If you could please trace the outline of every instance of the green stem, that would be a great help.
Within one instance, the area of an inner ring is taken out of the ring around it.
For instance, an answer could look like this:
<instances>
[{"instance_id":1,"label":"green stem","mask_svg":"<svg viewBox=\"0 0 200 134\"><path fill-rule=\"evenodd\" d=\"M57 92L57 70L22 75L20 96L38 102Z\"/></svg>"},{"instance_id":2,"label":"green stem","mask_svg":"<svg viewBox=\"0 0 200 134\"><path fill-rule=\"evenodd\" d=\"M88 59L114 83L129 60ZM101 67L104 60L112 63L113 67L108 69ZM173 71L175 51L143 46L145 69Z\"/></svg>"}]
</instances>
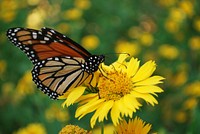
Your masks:
<instances>
[{"instance_id":1,"label":"green stem","mask_svg":"<svg viewBox=\"0 0 200 134\"><path fill-rule=\"evenodd\" d=\"M101 134L104 134L104 122L101 122Z\"/></svg>"}]
</instances>

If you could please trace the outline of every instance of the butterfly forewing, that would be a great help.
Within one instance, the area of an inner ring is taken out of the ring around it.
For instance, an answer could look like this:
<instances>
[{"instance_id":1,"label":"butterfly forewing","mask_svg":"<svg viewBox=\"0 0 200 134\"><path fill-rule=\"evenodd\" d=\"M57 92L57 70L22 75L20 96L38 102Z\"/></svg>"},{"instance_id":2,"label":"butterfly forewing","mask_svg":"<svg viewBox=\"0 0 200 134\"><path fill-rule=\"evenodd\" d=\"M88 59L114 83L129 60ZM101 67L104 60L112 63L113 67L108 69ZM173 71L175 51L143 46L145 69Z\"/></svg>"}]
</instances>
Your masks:
<instances>
[{"instance_id":1,"label":"butterfly forewing","mask_svg":"<svg viewBox=\"0 0 200 134\"><path fill-rule=\"evenodd\" d=\"M52 29L44 27L44 28L41 29L43 33L50 35L55 38L57 39L57 41L62 43L74 50L74 54L77 53L83 57L84 58L88 58L88 56L92 55L80 45L71 39L64 35Z\"/></svg>"},{"instance_id":2,"label":"butterfly forewing","mask_svg":"<svg viewBox=\"0 0 200 134\"><path fill-rule=\"evenodd\" d=\"M62 56L68 56L84 58L84 59L91 55L88 51L83 48L77 43L68 38L60 33L54 30L51 30L47 28L48 31L43 30L43 31L36 30L25 28L12 28L7 31L7 35L10 41L26 53L26 54L32 62L34 64L38 62L39 61L44 60L48 58Z\"/></svg>"}]
</instances>

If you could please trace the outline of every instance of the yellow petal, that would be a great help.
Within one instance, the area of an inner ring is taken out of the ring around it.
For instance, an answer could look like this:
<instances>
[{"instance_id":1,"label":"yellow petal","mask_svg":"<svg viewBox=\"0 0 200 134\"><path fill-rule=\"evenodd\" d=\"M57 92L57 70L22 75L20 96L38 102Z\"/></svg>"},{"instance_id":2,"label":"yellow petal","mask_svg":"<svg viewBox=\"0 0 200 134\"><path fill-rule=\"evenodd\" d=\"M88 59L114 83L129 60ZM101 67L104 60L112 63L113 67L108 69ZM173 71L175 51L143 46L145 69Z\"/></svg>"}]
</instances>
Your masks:
<instances>
[{"instance_id":1,"label":"yellow petal","mask_svg":"<svg viewBox=\"0 0 200 134\"><path fill-rule=\"evenodd\" d=\"M163 92L163 91L160 87L156 86L141 86L137 87L134 87L133 90L138 92L141 93L151 93L149 94L159 93Z\"/></svg>"},{"instance_id":2,"label":"yellow petal","mask_svg":"<svg viewBox=\"0 0 200 134\"><path fill-rule=\"evenodd\" d=\"M129 94L130 95L126 95L123 97L124 105L130 109L134 112L136 112L136 109L139 109L140 106L143 106L136 100L138 99L134 98Z\"/></svg>"},{"instance_id":3,"label":"yellow petal","mask_svg":"<svg viewBox=\"0 0 200 134\"><path fill-rule=\"evenodd\" d=\"M121 70L121 68L126 68L126 61L125 61L127 57L128 59L129 55L127 54L120 54L118 60L109 66L112 67L113 67L117 70Z\"/></svg>"},{"instance_id":4,"label":"yellow petal","mask_svg":"<svg viewBox=\"0 0 200 134\"><path fill-rule=\"evenodd\" d=\"M101 104L101 103L105 101L105 99L100 99L96 98L87 103L79 107L76 111L75 117L79 117L79 119L83 117L85 115L96 110Z\"/></svg>"},{"instance_id":5,"label":"yellow petal","mask_svg":"<svg viewBox=\"0 0 200 134\"><path fill-rule=\"evenodd\" d=\"M128 62L127 67L127 73L128 77L131 77L135 75L138 70L140 61L139 62L137 58L133 59L135 58L130 58L132 59Z\"/></svg>"},{"instance_id":6,"label":"yellow petal","mask_svg":"<svg viewBox=\"0 0 200 134\"><path fill-rule=\"evenodd\" d=\"M149 85L153 85L161 83L163 83L161 80L165 79L164 78L160 76L154 76L147 78L147 79L140 82L134 83L134 86Z\"/></svg>"},{"instance_id":7,"label":"yellow petal","mask_svg":"<svg viewBox=\"0 0 200 134\"><path fill-rule=\"evenodd\" d=\"M120 54L118 59L119 60L115 61L121 64L125 61L125 59L129 57L129 55L127 54Z\"/></svg>"},{"instance_id":8,"label":"yellow petal","mask_svg":"<svg viewBox=\"0 0 200 134\"><path fill-rule=\"evenodd\" d=\"M87 87L83 87L82 86L78 87L73 89L73 90L68 96L66 100L66 103L67 107L74 103L84 92L86 88Z\"/></svg>"},{"instance_id":9,"label":"yellow petal","mask_svg":"<svg viewBox=\"0 0 200 134\"><path fill-rule=\"evenodd\" d=\"M119 124L119 120L121 120L120 114L119 105L116 103L119 101L115 101L115 102L111 110L111 117L112 121L115 126L118 124Z\"/></svg>"},{"instance_id":10,"label":"yellow petal","mask_svg":"<svg viewBox=\"0 0 200 134\"><path fill-rule=\"evenodd\" d=\"M91 94L83 95L78 99L77 100L76 102L79 102L80 105L82 105L90 101L90 103L92 99L98 99L99 97L97 93L89 93Z\"/></svg>"},{"instance_id":11,"label":"yellow petal","mask_svg":"<svg viewBox=\"0 0 200 134\"><path fill-rule=\"evenodd\" d=\"M146 62L143 66L142 65L136 74L132 79L133 82L138 82L144 80L152 75L152 74L155 70L156 69L156 65L154 61L150 61Z\"/></svg>"},{"instance_id":12,"label":"yellow petal","mask_svg":"<svg viewBox=\"0 0 200 134\"><path fill-rule=\"evenodd\" d=\"M104 120L105 117L107 120L107 115L109 111L112 107L114 103L114 101L110 101L102 103L101 107L100 105L99 107L96 111L92 117L90 121L91 125L92 129L93 128L96 122L97 118L98 118L99 123L100 122Z\"/></svg>"},{"instance_id":13,"label":"yellow petal","mask_svg":"<svg viewBox=\"0 0 200 134\"><path fill-rule=\"evenodd\" d=\"M157 100L150 94L146 93L148 94L137 93L139 92L132 91L131 94L132 96L137 98L141 98L146 101L146 102L152 104L150 105L154 106L154 104L158 104Z\"/></svg>"}]
</instances>

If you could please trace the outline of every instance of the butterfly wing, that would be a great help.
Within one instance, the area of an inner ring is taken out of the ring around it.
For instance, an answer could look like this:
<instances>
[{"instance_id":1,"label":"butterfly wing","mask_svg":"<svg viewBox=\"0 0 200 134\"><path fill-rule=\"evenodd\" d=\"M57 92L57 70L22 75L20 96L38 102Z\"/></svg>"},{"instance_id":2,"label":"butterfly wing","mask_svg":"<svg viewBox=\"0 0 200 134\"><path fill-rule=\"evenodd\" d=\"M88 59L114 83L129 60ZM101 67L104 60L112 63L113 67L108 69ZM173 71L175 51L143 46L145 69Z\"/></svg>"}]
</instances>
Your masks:
<instances>
[{"instance_id":1,"label":"butterfly wing","mask_svg":"<svg viewBox=\"0 0 200 134\"><path fill-rule=\"evenodd\" d=\"M51 36L55 39L56 37L57 41L62 43L74 50L74 51L79 53L84 59L85 59L89 58L87 57L91 55L89 52L80 45L71 39L64 35L52 29L45 27L44 27L41 29L44 34L52 35Z\"/></svg>"},{"instance_id":2,"label":"butterfly wing","mask_svg":"<svg viewBox=\"0 0 200 134\"><path fill-rule=\"evenodd\" d=\"M41 31L32 29L24 28L12 28L7 31L7 35L9 39L13 44L21 49L28 57L34 65L32 72L33 79L37 86L45 93L49 95L53 99L57 98L57 96L61 95L69 89L80 85L87 79L90 74L84 71L81 65L84 63L88 56L92 55L77 43L72 40L56 31L48 28L43 28Z\"/></svg>"},{"instance_id":3,"label":"butterfly wing","mask_svg":"<svg viewBox=\"0 0 200 134\"><path fill-rule=\"evenodd\" d=\"M41 61L36 64L35 65L32 71L33 77L33 81L37 84L38 88L39 88L51 98L55 99L60 95L61 95L67 91L67 90L78 86L82 84L89 76L89 74L82 70L81 63L83 63L85 61L81 58L69 57L65 56L67 57L58 57L50 58Z\"/></svg>"},{"instance_id":4,"label":"butterfly wing","mask_svg":"<svg viewBox=\"0 0 200 134\"><path fill-rule=\"evenodd\" d=\"M53 57L65 56L78 57L85 59L89 56L91 55L91 54L77 43L72 40L69 38L56 31L49 28L43 28L41 31L32 29L24 28L12 28L7 31L7 36L12 43L16 46L20 48L28 57L32 62L34 64L42 60Z\"/></svg>"}]
</instances>

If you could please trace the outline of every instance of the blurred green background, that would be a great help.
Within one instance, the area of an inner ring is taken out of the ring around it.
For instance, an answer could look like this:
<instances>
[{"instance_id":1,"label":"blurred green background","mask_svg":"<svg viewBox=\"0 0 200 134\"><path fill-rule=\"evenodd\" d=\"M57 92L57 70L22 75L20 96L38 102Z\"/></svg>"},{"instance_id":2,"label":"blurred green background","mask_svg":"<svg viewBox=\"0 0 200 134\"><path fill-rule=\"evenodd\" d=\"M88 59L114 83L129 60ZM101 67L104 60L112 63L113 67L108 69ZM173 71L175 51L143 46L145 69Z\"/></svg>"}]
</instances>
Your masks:
<instances>
[{"instance_id":1,"label":"blurred green background","mask_svg":"<svg viewBox=\"0 0 200 134\"><path fill-rule=\"evenodd\" d=\"M21 128L36 128L40 134L46 133L51 134L57 133L67 124L72 124L79 125L84 128L90 130L89 120L90 114L79 121L73 117L76 105L64 110L61 106L63 100L54 101L49 98L38 90L32 81L31 72L32 64L22 52L8 41L6 34L7 29L13 27L26 27L36 29L43 27L50 27L68 36L85 47L89 51L93 54L107 54L106 63L111 63L115 61L117 57L114 53L128 52L133 56L138 58L143 63L149 60L155 60L157 64L157 69L155 73L166 78L164 82L161 86L164 90L164 93L158 95L159 104L153 107L149 106L145 104L135 115L139 116L145 121L152 124L152 131L164 134L181 134L179 133L195 134L200 133L200 106L199 104L200 90L200 1L196 0L105 0L107 1L99 0L0 0L0 134L20 134Z\"/></svg>"}]
</instances>

